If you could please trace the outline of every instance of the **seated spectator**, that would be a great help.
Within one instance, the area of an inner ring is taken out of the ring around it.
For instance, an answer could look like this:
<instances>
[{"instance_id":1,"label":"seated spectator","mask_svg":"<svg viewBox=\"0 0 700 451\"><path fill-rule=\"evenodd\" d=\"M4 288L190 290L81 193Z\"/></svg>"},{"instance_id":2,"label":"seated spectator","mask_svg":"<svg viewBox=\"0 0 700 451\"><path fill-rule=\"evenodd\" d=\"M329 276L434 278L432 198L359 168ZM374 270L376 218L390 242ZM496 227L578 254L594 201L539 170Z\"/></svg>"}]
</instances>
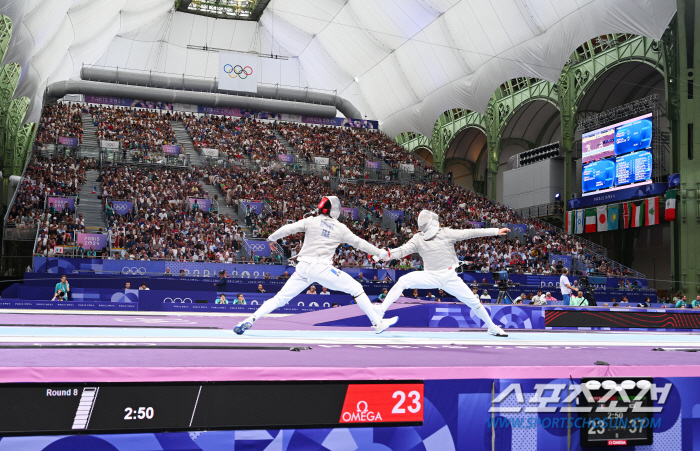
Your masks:
<instances>
[{"instance_id":1,"label":"seated spectator","mask_svg":"<svg viewBox=\"0 0 700 451\"><path fill-rule=\"evenodd\" d=\"M700 308L700 296L696 296L696 299L691 302L691 307L694 308Z\"/></svg>"},{"instance_id":2,"label":"seated spectator","mask_svg":"<svg viewBox=\"0 0 700 451\"><path fill-rule=\"evenodd\" d=\"M217 298L215 303L218 304L227 304L229 303L224 293L221 293L218 298ZM233 302L236 303L238 302Z\"/></svg>"},{"instance_id":3,"label":"seated spectator","mask_svg":"<svg viewBox=\"0 0 700 451\"><path fill-rule=\"evenodd\" d=\"M677 301L675 304L675 308L685 308L687 302L686 297L686 295L682 295Z\"/></svg>"},{"instance_id":4,"label":"seated spectator","mask_svg":"<svg viewBox=\"0 0 700 451\"><path fill-rule=\"evenodd\" d=\"M480 297L481 302L484 303L490 303L492 299L487 290L483 290L483 292L481 296Z\"/></svg>"},{"instance_id":5,"label":"seated spectator","mask_svg":"<svg viewBox=\"0 0 700 451\"><path fill-rule=\"evenodd\" d=\"M429 291L426 296L426 297L428 300L432 300L436 298L435 297L432 293L432 292Z\"/></svg>"},{"instance_id":6,"label":"seated spectator","mask_svg":"<svg viewBox=\"0 0 700 451\"><path fill-rule=\"evenodd\" d=\"M277 279L289 279L289 274L286 270L282 275L278 276Z\"/></svg>"},{"instance_id":7,"label":"seated spectator","mask_svg":"<svg viewBox=\"0 0 700 451\"><path fill-rule=\"evenodd\" d=\"M146 283L145 282L140 285L139 290L150 290L150 288L148 288Z\"/></svg>"},{"instance_id":8,"label":"seated spectator","mask_svg":"<svg viewBox=\"0 0 700 451\"><path fill-rule=\"evenodd\" d=\"M538 290L537 295L534 296L531 302L532 305L546 305L547 303L546 296L542 294L542 290Z\"/></svg>"},{"instance_id":9,"label":"seated spectator","mask_svg":"<svg viewBox=\"0 0 700 451\"><path fill-rule=\"evenodd\" d=\"M259 284L257 288L257 292L260 293L266 293L266 290L264 289L262 284Z\"/></svg>"},{"instance_id":10,"label":"seated spectator","mask_svg":"<svg viewBox=\"0 0 700 451\"><path fill-rule=\"evenodd\" d=\"M307 291L306 294L314 295L317 294L316 291L316 289L314 285L311 285Z\"/></svg>"},{"instance_id":11,"label":"seated spectator","mask_svg":"<svg viewBox=\"0 0 700 451\"><path fill-rule=\"evenodd\" d=\"M571 296L569 305L572 306L586 306L588 305L588 301L584 298L582 291L577 291L576 293Z\"/></svg>"},{"instance_id":12,"label":"seated spectator","mask_svg":"<svg viewBox=\"0 0 700 451\"><path fill-rule=\"evenodd\" d=\"M551 293L552 292L547 292L545 298L545 299L548 303L550 302L557 301L557 299L552 296Z\"/></svg>"},{"instance_id":13,"label":"seated spectator","mask_svg":"<svg viewBox=\"0 0 700 451\"><path fill-rule=\"evenodd\" d=\"M637 307L647 308L651 308L650 297L646 296L648 297L645 297L643 302L638 304ZM700 298L700 296L697 297ZM695 303L695 301L692 302ZM694 305L693 306L694 308Z\"/></svg>"},{"instance_id":14,"label":"seated spectator","mask_svg":"<svg viewBox=\"0 0 700 451\"><path fill-rule=\"evenodd\" d=\"M241 293L239 293L233 303L236 304L246 305L246 300L244 299L244 295Z\"/></svg>"},{"instance_id":15,"label":"seated spectator","mask_svg":"<svg viewBox=\"0 0 700 451\"><path fill-rule=\"evenodd\" d=\"M388 293L388 292L387 288L383 288L381 293L379 294L378 299L379 302L383 302L386 297Z\"/></svg>"}]
</instances>

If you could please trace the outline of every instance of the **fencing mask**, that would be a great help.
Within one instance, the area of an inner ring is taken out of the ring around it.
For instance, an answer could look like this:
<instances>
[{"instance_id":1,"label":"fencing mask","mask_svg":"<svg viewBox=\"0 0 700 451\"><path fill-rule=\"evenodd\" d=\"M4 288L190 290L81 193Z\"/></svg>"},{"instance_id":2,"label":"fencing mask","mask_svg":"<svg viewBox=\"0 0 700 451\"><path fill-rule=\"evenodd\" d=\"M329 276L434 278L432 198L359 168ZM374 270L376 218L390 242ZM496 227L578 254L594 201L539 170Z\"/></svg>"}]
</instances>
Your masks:
<instances>
[{"instance_id":1,"label":"fencing mask","mask_svg":"<svg viewBox=\"0 0 700 451\"><path fill-rule=\"evenodd\" d=\"M341 204L339 199L335 196L327 196L322 199L318 205L318 208L322 215L323 214L328 215L337 220L340 215L341 209Z\"/></svg>"},{"instance_id":2,"label":"fencing mask","mask_svg":"<svg viewBox=\"0 0 700 451\"><path fill-rule=\"evenodd\" d=\"M421 234L425 240L429 240L433 238L437 233L439 229L439 222L438 215L434 213L427 210L422 210L418 217L418 228Z\"/></svg>"}]
</instances>

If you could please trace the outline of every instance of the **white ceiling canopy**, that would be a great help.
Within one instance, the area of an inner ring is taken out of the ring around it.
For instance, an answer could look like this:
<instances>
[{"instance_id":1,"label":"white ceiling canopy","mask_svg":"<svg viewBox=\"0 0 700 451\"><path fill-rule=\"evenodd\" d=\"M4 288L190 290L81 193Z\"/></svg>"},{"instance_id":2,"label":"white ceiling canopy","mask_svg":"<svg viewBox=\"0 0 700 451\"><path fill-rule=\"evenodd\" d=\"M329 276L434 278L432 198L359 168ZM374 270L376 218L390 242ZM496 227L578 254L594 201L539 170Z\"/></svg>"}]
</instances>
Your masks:
<instances>
[{"instance_id":1,"label":"white ceiling canopy","mask_svg":"<svg viewBox=\"0 0 700 451\"><path fill-rule=\"evenodd\" d=\"M31 64L41 84L77 77L82 63L193 76L217 77L217 54L187 46L205 46L237 51L250 51L281 55L288 59L259 58L261 83L333 91L349 101L369 119L379 119L382 129L391 136L410 131L430 135L437 117L448 109L460 108L483 112L489 99L500 84L515 77L535 77L555 82L569 56L582 42L608 33L631 33L659 39L675 13L677 0L271 0L259 22L218 19L172 11L173 0L8 0L27 4L23 26L29 29L35 44Z\"/></svg>"}]
</instances>

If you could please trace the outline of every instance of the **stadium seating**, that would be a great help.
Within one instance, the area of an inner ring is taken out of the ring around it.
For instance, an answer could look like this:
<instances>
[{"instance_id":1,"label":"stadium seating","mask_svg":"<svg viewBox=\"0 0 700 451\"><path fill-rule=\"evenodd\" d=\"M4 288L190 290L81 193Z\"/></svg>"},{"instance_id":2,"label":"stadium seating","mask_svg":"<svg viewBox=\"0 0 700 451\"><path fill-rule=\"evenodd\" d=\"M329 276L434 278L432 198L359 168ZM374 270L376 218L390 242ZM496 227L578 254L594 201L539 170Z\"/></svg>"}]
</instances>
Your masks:
<instances>
[{"instance_id":1,"label":"stadium seating","mask_svg":"<svg viewBox=\"0 0 700 451\"><path fill-rule=\"evenodd\" d=\"M80 104L67 102L57 102L57 103L45 106L43 110L36 137L37 144L55 144L59 137L69 137L78 138L81 143L83 135L81 114L82 112Z\"/></svg>"},{"instance_id":2,"label":"stadium seating","mask_svg":"<svg viewBox=\"0 0 700 451\"><path fill-rule=\"evenodd\" d=\"M265 170L252 170L233 165L188 170L166 169L146 169L128 166L109 166L104 169L100 191L104 208L113 200L134 201L134 214L112 215L108 219L113 258L232 262L244 259L237 256L247 232L249 238L265 238L282 225L297 220L314 211L320 194L330 192L329 177L288 171L278 162L278 154L286 152L285 144L292 146L297 158L312 163L315 157L330 157L334 174L350 179L365 179L367 175L366 161L380 161L392 171L402 164L422 165L381 132L360 129L264 121L242 118L165 114L159 111L105 106L83 105L83 109L91 113L100 139L119 140L124 148L140 151L157 151L159 146L176 142L170 120L181 120L199 153L204 148L216 148L230 159L252 159ZM344 204L359 207L361 213L357 222L344 219L355 233L381 247L396 247L407 241L416 231L415 219L422 208L439 212L443 225L456 228L481 227L503 227L513 224L525 225L526 232L502 240L478 239L458 243L457 252L470 271L493 271L506 268L519 274L552 274L551 255L569 255L579 268L595 269L611 276L627 275L626 269L597 255L580 239L542 222L518 217L514 211L487 198L437 177L408 184L369 183L351 184L342 179L337 191ZM261 214L247 214L241 217L189 211L188 197L208 198L216 195L226 198L226 205L236 208L239 200L263 201L266 206ZM340 266L421 268L421 260L408 257L402 261L377 264L362 252L343 246L338 251L334 262ZM78 116L82 106L74 104L58 104L44 111L45 136L51 137ZM12 212L13 222L22 222L32 201L24 187ZM285 258L293 257L300 249L302 235L285 238L280 250ZM388 210L404 212L393 232L377 220ZM201 181L219 188L219 193L205 193ZM36 252L46 254L46 242ZM279 261L282 255L274 255L269 262ZM80 126L73 125L74 133L82 133ZM267 260L253 256L255 261Z\"/></svg>"},{"instance_id":3,"label":"stadium seating","mask_svg":"<svg viewBox=\"0 0 700 451\"><path fill-rule=\"evenodd\" d=\"M98 128L97 135L99 139L115 141L120 141L122 149L146 153L160 151L160 146L178 143L170 123L170 117L162 114L160 110L152 110L104 106L88 106L87 111L92 115L94 125Z\"/></svg>"}]
</instances>

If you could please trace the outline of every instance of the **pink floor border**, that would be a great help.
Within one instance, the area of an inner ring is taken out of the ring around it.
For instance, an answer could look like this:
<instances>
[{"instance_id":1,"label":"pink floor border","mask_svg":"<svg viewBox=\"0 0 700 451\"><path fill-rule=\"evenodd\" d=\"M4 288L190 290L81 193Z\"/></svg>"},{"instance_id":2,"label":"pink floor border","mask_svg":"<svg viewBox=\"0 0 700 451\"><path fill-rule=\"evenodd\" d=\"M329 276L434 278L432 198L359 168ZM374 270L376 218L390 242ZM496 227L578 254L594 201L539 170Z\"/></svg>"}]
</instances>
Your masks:
<instances>
[{"instance_id":1,"label":"pink floor border","mask_svg":"<svg viewBox=\"0 0 700 451\"><path fill-rule=\"evenodd\" d=\"M515 366L481 367L381 367L354 368L342 367L253 367L243 368L221 367L8 367L0 368L0 383L81 382L137 382L234 381L327 380L394 380L499 379L511 378L542 379L593 377L700 377L700 366L696 365L642 366L535 366L529 367Z\"/></svg>"}]
</instances>

